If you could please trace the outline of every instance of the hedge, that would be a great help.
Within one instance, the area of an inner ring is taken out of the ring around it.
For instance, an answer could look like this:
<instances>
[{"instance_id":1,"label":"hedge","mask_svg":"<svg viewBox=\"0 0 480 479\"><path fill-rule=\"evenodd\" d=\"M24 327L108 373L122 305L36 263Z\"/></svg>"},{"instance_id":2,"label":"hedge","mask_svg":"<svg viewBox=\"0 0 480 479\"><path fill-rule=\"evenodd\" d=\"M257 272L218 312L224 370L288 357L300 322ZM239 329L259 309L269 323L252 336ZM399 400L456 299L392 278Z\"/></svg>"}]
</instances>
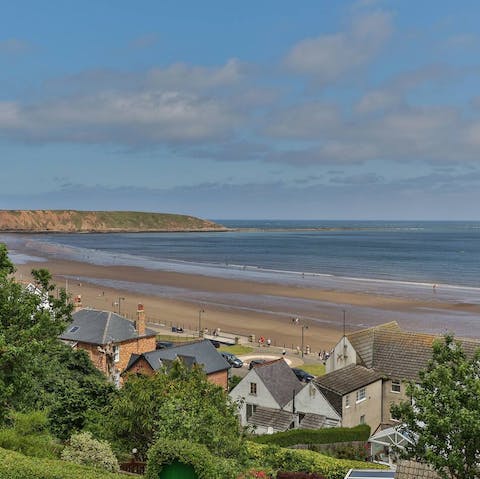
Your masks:
<instances>
[{"instance_id":1,"label":"hedge","mask_svg":"<svg viewBox=\"0 0 480 479\"><path fill-rule=\"evenodd\" d=\"M213 455L205 445L191 442L186 440L159 440L149 449L147 467L145 475L145 479L158 479L160 473L165 466L177 462L187 465L191 465L200 479L234 479L238 476L239 470L239 466L237 462L231 459L227 459Z\"/></svg>"},{"instance_id":2,"label":"hedge","mask_svg":"<svg viewBox=\"0 0 480 479\"><path fill-rule=\"evenodd\" d=\"M328 479L343 479L348 471L353 468L358 469L384 469L386 467L372 463L357 461L337 459L315 452L306 450L297 450L284 448L274 445L264 445L248 442L248 450L250 459L255 467L259 467L270 472L284 471L316 473L322 475Z\"/></svg>"},{"instance_id":3,"label":"hedge","mask_svg":"<svg viewBox=\"0 0 480 479\"><path fill-rule=\"evenodd\" d=\"M255 436L251 438L252 441L261 444L272 444L284 447L300 444L329 444L341 442L362 441L367 441L370 436L370 427L367 425L360 425L353 428L326 428L314 430L308 429L295 429L284 432L280 432L268 435Z\"/></svg>"},{"instance_id":4,"label":"hedge","mask_svg":"<svg viewBox=\"0 0 480 479\"><path fill-rule=\"evenodd\" d=\"M124 475L105 472L101 470L89 467L77 465L63 461L58 460L34 458L25 456L17 452L6 450L0 448L0 479L125 479Z\"/></svg>"}]
</instances>

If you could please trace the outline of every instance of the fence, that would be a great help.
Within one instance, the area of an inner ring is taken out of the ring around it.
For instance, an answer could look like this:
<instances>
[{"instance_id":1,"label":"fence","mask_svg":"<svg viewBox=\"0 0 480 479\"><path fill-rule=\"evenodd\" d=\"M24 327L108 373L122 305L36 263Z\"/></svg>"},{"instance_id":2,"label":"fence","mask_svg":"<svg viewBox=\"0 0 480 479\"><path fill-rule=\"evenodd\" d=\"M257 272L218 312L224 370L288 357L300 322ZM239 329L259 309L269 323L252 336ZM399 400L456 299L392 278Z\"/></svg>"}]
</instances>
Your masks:
<instances>
[{"instance_id":1,"label":"fence","mask_svg":"<svg viewBox=\"0 0 480 479\"><path fill-rule=\"evenodd\" d=\"M144 462L131 461L124 463L120 463L120 467L121 471L126 472L133 474L143 475L145 472L146 467L146 463Z\"/></svg>"}]
</instances>

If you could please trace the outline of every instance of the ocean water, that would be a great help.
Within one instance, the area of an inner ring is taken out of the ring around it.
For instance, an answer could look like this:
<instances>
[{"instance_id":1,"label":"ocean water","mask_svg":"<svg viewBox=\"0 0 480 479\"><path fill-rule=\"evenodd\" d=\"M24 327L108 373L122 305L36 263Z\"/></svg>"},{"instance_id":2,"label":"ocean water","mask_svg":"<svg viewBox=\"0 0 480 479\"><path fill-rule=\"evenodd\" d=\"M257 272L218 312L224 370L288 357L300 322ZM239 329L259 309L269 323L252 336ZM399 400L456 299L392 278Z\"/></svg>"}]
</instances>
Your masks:
<instances>
[{"instance_id":1,"label":"ocean water","mask_svg":"<svg viewBox=\"0 0 480 479\"><path fill-rule=\"evenodd\" d=\"M273 281L283 283L379 292L391 294L400 289L405 293L421 296L422 292L430 294L435 283L438 290L461 301L480 301L480 222L291 221L257 221L219 220L223 224L235 230L221 233L74 234L33 235L25 238L37 255L46 254L100 264L116 264L135 265L156 269L260 281Z\"/></svg>"}]
</instances>

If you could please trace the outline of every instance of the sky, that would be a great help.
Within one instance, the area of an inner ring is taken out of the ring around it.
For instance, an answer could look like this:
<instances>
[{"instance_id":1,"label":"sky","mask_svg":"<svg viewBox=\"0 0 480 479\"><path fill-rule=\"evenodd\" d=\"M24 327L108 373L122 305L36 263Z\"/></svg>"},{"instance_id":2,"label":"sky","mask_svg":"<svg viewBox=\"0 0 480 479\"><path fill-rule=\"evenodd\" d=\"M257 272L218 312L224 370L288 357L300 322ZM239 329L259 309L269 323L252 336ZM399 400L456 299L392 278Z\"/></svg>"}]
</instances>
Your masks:
<instances>
[{"instance_id":1,"label":"sky","mask_svg":"<svg viewBox=\"0 0 480 479\"><path fill-rule=\"evenodd\" d=\"M140 210L189 214L212 219L325 219L480 220L480 3L475 0L363 0L349 1L327 0L198 1L50 0L46 2L19 0L2 5L0 40L0 209Z\"/></svg>"}]
</instances>

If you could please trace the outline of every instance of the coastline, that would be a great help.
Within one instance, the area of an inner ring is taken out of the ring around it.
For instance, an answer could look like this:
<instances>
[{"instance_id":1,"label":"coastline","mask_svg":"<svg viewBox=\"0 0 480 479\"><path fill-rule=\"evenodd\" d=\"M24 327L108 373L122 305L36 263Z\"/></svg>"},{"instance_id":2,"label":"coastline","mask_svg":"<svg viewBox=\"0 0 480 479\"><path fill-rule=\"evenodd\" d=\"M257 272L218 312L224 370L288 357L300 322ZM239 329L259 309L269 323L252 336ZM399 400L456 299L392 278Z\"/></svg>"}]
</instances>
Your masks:
<instances>
[{"instance_id":1,"label":"coastline","mask_svg":"<svg viewBox=\"0 0 480 479\"><path fill-rule=\"evenodd\" d=\"M305 332L305 345L310 345L313 351L331 348L343 334L343 310L346 310L346 328L348 332L395 320L405 329L440 334L448 330L459 336L480 337L479 304L461 303L441 300L441 294L431 293L431 299L417 299L364 292L353 292L322 288L234 279L151 269L139 266L101 265L52 257L42 251L38 255L46 261L31 261L27 256L24 264L17 264L17 278L26 281L32 268L46 268L50 270L57 285L61 287L68 283L68 291L73 296L82 294L83 306L117 311L118 298L121 297L121 313L133 318L139 301L145 305L148 321L181 326L190 329L196 329L200 310L204 311L201 315L202 328L217 329L241 334L270 337L274 344L294 348L300 345L301 328L292 322L292 317L298 317L308 328ZM25 251L15 247L17 253L35 254L31 248Z\"/></svg>"}]
</instances>

